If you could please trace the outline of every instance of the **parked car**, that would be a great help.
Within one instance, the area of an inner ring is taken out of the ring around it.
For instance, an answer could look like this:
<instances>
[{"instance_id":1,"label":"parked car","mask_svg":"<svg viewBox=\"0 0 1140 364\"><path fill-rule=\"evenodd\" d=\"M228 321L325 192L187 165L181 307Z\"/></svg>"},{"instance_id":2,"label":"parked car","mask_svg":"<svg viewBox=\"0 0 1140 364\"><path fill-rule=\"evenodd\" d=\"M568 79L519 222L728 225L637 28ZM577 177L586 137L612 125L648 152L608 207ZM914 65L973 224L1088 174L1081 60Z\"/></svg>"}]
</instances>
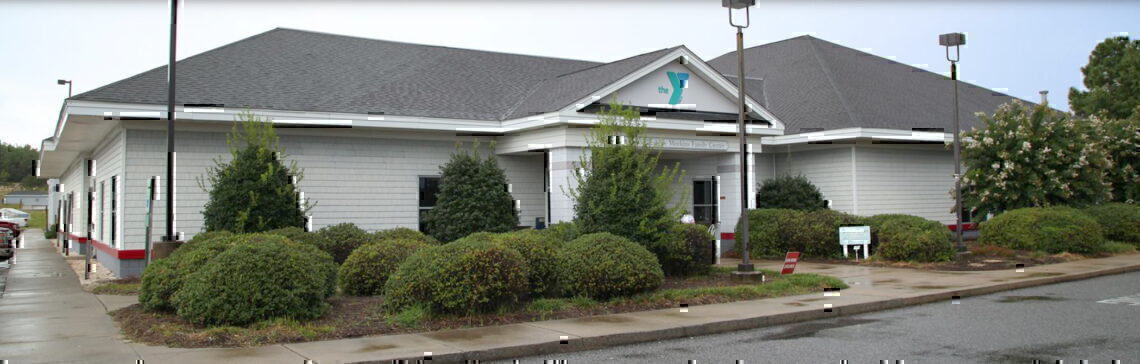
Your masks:
<instances>
[{"instance_id":1,"label":"parked car","mask_svg":"<svg viewBox=\"0 0 1140 364\"><path fill-rule=\"evenodd\" d=\"M15 223L22 228L26 226L30 217L29 213L20 210L9 208L2 208L0 211L0 222L11 222Z\"/></svg>"},{"instance_id":2,"label":"parked car","mask_svg":"<svg viewBox=\"0 0 1140 364\"><path fill-rule=\"evenodd\" d=\"M0 261L4 261L13 257L15 253L15 238L13 235L11 230L4 228L0 228Z\"/></svg>"},{"instance_id":3,"label":"parked car","mask_svg":"<svg viewBox=\"0 0 1140 364\"><path fill-rule=\"evenodd\" d=\"M13 235L13 237L18 238L22 232L22 231L17 223L5 221L0 221L0 228L9 229Z\"/></svg>"}]
</instances>

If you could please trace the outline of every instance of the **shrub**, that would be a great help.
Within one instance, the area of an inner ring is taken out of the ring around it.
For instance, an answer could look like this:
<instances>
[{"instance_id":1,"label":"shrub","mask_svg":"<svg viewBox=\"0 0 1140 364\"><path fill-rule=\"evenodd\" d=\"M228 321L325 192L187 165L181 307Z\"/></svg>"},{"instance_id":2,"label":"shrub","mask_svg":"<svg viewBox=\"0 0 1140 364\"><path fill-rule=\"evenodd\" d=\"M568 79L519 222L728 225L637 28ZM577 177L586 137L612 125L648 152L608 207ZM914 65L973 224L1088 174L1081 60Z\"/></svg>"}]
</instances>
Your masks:
<instances>
[{"instance_id":1,"label":"shrub","mask_svg":"<svg viewBox=\"0 0 1140 364\"><path fill-rule=\"evenodd\" d=\"M576 224L572 222L561 222L549 225L546 229L540 231L557 239L563 243L571 241L575 239L581 235Z\"/></svg>"},{"instance_id":2,"label":"shrub","mask_svg":"<svg viewBox=\"0 0 1140 364\"><path fill-rule=\"evenodd\" d=\"M654 289L662 284L664 275L655 255L642 246L622 237L607 233L595 233L582 236L563 246L559 251L558 276L562 293L568 296L580 295L598 299L629 295Z\"/></svg>"},{"instance_id":3,"label":"shrub","mask_svg":"<svg viewBox=\"0 0 1140 364\"><path fill-rule=\"evenodd\" d=\"M557 272L556 268L558 250L562 243L553 237L535 230L521 230L508 233L498 234L491 238L495 242L511 249L518 251L522 256L528 267L527 280L530 294L534 296L548 296L557 284Z\"/></svg>"},{"instance_id":4,"label":"shrub","mask_svg":"<svg viewBox=\"0 0 1140 364\"><path fill-rule=\"evenodd\" d=\"M342 264L353 251L366 243L374 240L376 237L361 229L352 223L343 223L335 225L327 226L319 230L317 233L327 240L327 244L323 249L332 256L337 264Z\"/></svg>"},{"instance_id":5,"label":"shrub","mask_svg":"<svg viewBox=\"0 0 1140 364\"><path fill-rule=\"evenodd\" d=\"M1107 239L1136 244L1140 244L1140 206L1121 203L1108 203L1110 204L1097 205L1089 207L1083 210L1087 214L1092 217L1100 224Z\"/></svg>"},{"instance_id":6,"label":"shrub","mask_svg":"<svg viewBox=\"0 0 1140 364\"><path fill-rule=\"evenodd\" d=\"M399 239L407 239L414 240L433 245L438 244L438 241L430 236L412 229L404 227L400 227L398 228L378 231L372 235L374 235L376 241Z\"/></svg>"},{"instance_id":7,"label":"shrub","mask_svg":"<svg viewBox=\"0 0 1140 364\"><path fill-rule=\"evenodd\" d=\"M212 259L199 270L186 277L184 286L175 293L172 300L179 316L194 323L212 325L242 325L273 318L310 319L318 317L328 310L325 300L332 293L329 289L334 283L335 276L328 273L336 271L331 257L310 246L294 243L281 236L265 234L244 235L230 247Z\"/></svg>"},{"instance_id":8,"label":"shrub","mask_svg":"<svg viewBox=\"0 0 1140 364\"><path fill-rule=\"evenodd\" d=\"M517 302L527 291L527 268L524 257L518 252L487 240L464 239L453 243L418 250L405 260L389 278L384 287L385 302L384 306L387 311L395 313L418 304L426 304L433 313L467 313L491 311Z\"/></svg>"},{"instance_id":9,"label":"shrub","mask_svg":"<svg viewBox=\"0 0 1140 364\"><path fill-rule=\"evenodd\" d=\"M952 259L955 252L951 233L947 227L941 223L915 216L896 214L882 214L865 219L865 223L871 227L872 234L876 239L873 244L876 256L887 260L931 262L938 261L946 261Z\"/></svg>"},{"instance_id":10,"label":"shrub","mask_svg":"<svg viewBox=\"0 0 1140 364\"><path fill-rule=\"evenodd\" d=\"M1113 165L1106 170L1106 180L1113 186L1112 200L1131 204L1140 203L1140 133L1136 133L1140 128L1140 107L1127 119L1113 119L1093 117L1092 122L1099 138L1100 145Z\"/></svg>"},{"instance_id":11,"label":"shrub","mask_svg":"<svg viewBox=\"0 0 1140 364\"><path fill-rule=\"evenodd\" d=\"M791 238L787 247L787 251L799 251L808 256L815 257L841 257L843 248L839 243L839 228L846 225L858 225L861 221L860 217L829 209L821 209L808 212L802 215L801 219L791 224L778 226L779 229L784 229Z\"/></svg>"},{"instance_id":12,"label":"shrub","mask_svg":"<svg viewBox=\"0 0 1140 364\"><path fill-rule=\"evenodd\" d=\"M1103 231L1097 221L1076 209L1062 207L1052 207L1048 208L1025 208L1008 211L981 224L978 244L991 244L1021 250L1043 251L1049 253L1069 252L1074 253L1093 253L1103 248Z\"/></svg>"},{"instance_id":13,"label":"shrub","mask_svg":"<svg viewBox=\"0 0 1140 364\"><path fill-rule=\"evenodd\" d=\"M619 104L616 95L609 104L597 113L598 120L587 137L589 153L583 153L578 164L585 173L572 174L577 183L577 188L566 191L575 202L575 223L582 234L606 232L621 236L647 246L654 244L667 236L669 226L681 217L681 211L678 207L670 208L666 206L673 198L673 190L667 186L684 179L678 164L671 166L659 166L661 144L645 135L647 128L636 109ZM623 137L626 143L610 143L612 137Z\"/></svg>"},{"instance_id":14,"label":"shrub","mask_svg":"<svg viewBox=\"0 0 1140 364\"><path fill-rule=\"evenodd\" d=\"M235 235L229 231L221 230L216 230L212 231L206 231L200 232L194 235L187 243L207 240L211 240L218 237L227 237Z\"/></svg>"},{"instance_id":15,"label":"shrub","mask_svg":"<svg viewBox=\"0 0 1140 364\"><path fill-rule=\"evenodd\" d=\"M312 246L322 250L328 252L329 248L329 241L317 233L304 231L304 229L297 227L287 227L268 231L265 233L283 236L295 242Z\"/></svg>"},{"instance_id":16,"label":"shrub","mask_svg":"<svg viewBox=\"0 0 1140 364\"><path fill-rule=\"evenodd\" d=\"M749 228L750 257L783 257L789 250L791 246L793 226L798 226L802 222L805 212L797 210L785 209L755 209L748 212L750 229ZM734 247L739 253L743 248L738 239ZM741 231L741 226L738 222L735 231Z\"/></svg>"},{"instance_id":17,"label":"shrub","mask_svg":"<svg viewBox=\"0 0 1140 364\"><path fill-rule=\"evenodd\" d=\"M860 218L842 212L826 209L807 211L784 209L756 209L749 211L750 229L749 227L750 254L754 257L783 257L788 251L798 251L807 256L818 257L835 257L842 256L842 249L838 241L838 227L860 223ZM738 251L742 249L739 243L734 247ZM736 229L740 231L741 227L738 222Z\"/></svg>"},{"instance_id":18,"label":"shrub","mask_svg":"<svg viewBox=\"0 0 1140 364\"><path fill-rule=\"evenodd\" d=\"M711 261L713 254L713 239L705 226L696 224L674 224L669 231L669 236L655 247L655 252L665 274L671 276L703 275L708 273L711 267Z\"/></svg>"},{"instance_id":19,"label":"shrub","mask_svg":"<svg viewBox=\"0 0 1140 364\"><path fill-rule=\"evenodd\" d=\"M496 157L492 154L484 158L479 155L477 142L470 151L459 148L451 155L450 161L440 167L440 187L435 207L428 211L425 220L427 231L435 238L443 242L449 242L478 231L505 232L512 230L519 222L518 216L511 193L505 188L508 182L504 171L499 166Z\"/></svg>"},{"instance_id":20,"label":"shrub","mask_svg":"<svg viewBox=\"0 0 1140 364\"><path fill-rule=\"evenodd\" d=\"M55 224L52 224L50 228L49 228L44 231L44 235L45 239L55 239L57 236L57 232L59 228L59 227L58 223L53 223Z\"/></svg>"},{"instance_id":21,"label":"shrub","mask_svg":"<svg viewBox=\"0 0 1140 364\"><path fill-rule=\"evenodd\" d=\"M143 308L151 311L168 310L175 308L170 298L181 288L186 277L199 269L212 258L229 248L235 240L233 235L215 234L212 238L208 235L198 234L202 237L197 236L174 251L166 258L156 260L146 267L141 276L141 283L139 295L139 301Z\"/></svg>"},{"instance_id":22,"label":"shrub","mask_svg":"<svg viewBox=\"0 0 1140 364\"><path fill-rule=\"evenodd\" d=\"M782 208L800 210L814 210L826 207L821 193L817 187L804 176L785 176L764 180L757 193L757 206L761 208Z\"/></svg>"},{"instance_id":23,"label":"shrub","mask_svg":"<svg viewBox=\"0 0 1140 364\"><path fill-rule=\"evenodd\" d=\"M384 285L390 276L408 256L418 250L430 246L423 242L411 239L388 239L366 244L356 249L339 268L338 283L342 293L346 295L366 296L382 294Z\"/></svg>"},{"instance_id":24,"label":"shrub","mask_svg":"<svg viewBox=\"0 0 1140 364\"><path fill-rule=\"evenodd\" d=\"M227 138L231 159L227 161L217 159L214 166L208 167L205 179L198 181L201 188L208 193L208 200L202 210L203 221L206 231L227 230L237 232L260 232L290 226L303 226L304 214L312 206L307 203L299 207L298 196L294 182L303 178L303 173L294 162L285 164L284 149L279 145L272 123L253 114L247 112L238 115L232 131Z\"/></svg>"}]
</instances>

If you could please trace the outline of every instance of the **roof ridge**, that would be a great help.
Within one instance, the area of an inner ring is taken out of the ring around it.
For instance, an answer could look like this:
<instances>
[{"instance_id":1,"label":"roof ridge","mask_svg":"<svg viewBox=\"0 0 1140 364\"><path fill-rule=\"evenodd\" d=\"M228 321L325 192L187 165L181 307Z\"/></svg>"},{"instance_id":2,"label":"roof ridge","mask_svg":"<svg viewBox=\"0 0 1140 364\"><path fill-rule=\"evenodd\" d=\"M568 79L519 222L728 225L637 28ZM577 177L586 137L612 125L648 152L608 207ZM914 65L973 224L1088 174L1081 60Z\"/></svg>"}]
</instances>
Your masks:
<instances>
[{"instance_id":1,"label":"roof ridge","mask_svg":"<svg viewBox=\"0 0 1140 364\"><path fill-rule=\"evenodd\" d=\"M632 56L606 63L602 63L592 66L569 72L559 75L553 77L550 79L559 78L576 73L583 72L592 69L614 64L628 60L638 57L647 55L658 52L665 51L670 51L677 48L679 48L682 46L675 46L673 47L660 49Z\"/></svg>"},{"instance_id":2,"label":"roof ridge","mask_svg":"<svg viewBox=\"0 0 1140 364\"><path fill-rule=\"evenodd\" d=\"M211 49L201 52L195 54L180 60L176 60L175 63L179 63L225 48L235 45L242 42L266 35L273 32L284 29L285 28L277 28L252 35ZM70 97L64 100L74 99L103 89L124 82L140 77L153 71L156 71L165 67L169 67L169 64L165 64L151 69L117 81L112 82L107 84Z\"/></svg>"},{"instance_id":3,"label":"roof ridge","mask_svg":"<svg viewBox=\"0 0 1140 364\"><path fill-rule=\"evenodd\" d=\"M855 115L848 103L843 93L835 82L830 69L819 53L817 46L814 41L808 41L813 55L816 59L831 87L836 93L843 108L846 112L853 125L861 125Z\"/></svg>"},{"instance_id":4,"label":"roof ridge","mask_svg":"<svg viewBox=\"0 0 1140 364\"><path fill-rule=\"evenodd\" d=\"M561 60L579 62L598 63L605 64L600 62L587 60L565 58L505 52L493 51L476 49L427 44L397 41L383 39L371 38L360 36L339 34L292 28L278 27L273 30L283 30L322 35L344 38L351 38L370 41L390 43L407 45L430 48L438 48L494 54L539 58L555 60Z\"/></svg>"}]
</instances>

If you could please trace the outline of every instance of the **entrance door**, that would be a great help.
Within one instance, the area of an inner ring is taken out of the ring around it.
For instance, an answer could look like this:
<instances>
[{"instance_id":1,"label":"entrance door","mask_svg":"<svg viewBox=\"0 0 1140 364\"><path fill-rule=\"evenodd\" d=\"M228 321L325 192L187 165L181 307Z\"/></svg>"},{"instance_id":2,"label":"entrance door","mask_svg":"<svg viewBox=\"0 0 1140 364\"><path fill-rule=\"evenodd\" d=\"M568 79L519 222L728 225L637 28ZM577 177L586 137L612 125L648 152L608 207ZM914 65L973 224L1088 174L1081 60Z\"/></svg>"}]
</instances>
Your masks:
<instances>
[{"instance_id":1,"label":"entrance door","mask_svg":"<svg viewBox=\"0 0 1140 364\"><path fill-rule=\"evenodd\" d=\"M698 179L693 181L693 215L696 222L707 226L716 223L718 219L717 212L717 207L718 199L716 195L716 185L714 179Z\"/></svg>"}]
</instances>

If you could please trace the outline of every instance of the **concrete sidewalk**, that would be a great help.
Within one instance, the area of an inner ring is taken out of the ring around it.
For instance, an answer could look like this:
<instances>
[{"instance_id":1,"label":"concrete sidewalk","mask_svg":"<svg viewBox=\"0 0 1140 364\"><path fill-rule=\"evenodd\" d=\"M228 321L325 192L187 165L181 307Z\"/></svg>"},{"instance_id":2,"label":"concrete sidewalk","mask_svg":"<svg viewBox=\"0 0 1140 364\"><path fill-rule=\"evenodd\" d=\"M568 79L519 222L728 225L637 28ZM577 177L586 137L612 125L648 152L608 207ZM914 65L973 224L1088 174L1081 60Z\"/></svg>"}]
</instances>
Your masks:
<instances>
[{"instance_id":1,"label":"concrete sidewalk","mask_svg":"<svg viewBox=\"0 0 1140 364\"><path fill-rule=\"evenodd\" d=\"M0 320L5 323L5 335L0 335L0 357L18 362L125 362L139 358L154 362L298 362L308 359L321 363L390 362L395 359L421 360L429 352L433 363L460 362L469 359L490 360L549 354L556 359L556 353L707 334L855 314L937 301L950 304L953 296L966 297L1000 291L1140 270L1140 254L1027 268L1025 272L1005 271L965 272L935 272L906 269L800 263L796 272L819 273L841 278L852 287L835 296L817 294L689 307L687 312L671 309L413 334L379 336L244 348L218 349L181 349L122 342L116 326L105 311L135 303L134 297L91 295L80 290L77 278L47 240L40 240L19 251L8 280L8 292L0 300ZM757 266L778 271L783 261L758 261Z\"/></svg>"}]
</instances>

